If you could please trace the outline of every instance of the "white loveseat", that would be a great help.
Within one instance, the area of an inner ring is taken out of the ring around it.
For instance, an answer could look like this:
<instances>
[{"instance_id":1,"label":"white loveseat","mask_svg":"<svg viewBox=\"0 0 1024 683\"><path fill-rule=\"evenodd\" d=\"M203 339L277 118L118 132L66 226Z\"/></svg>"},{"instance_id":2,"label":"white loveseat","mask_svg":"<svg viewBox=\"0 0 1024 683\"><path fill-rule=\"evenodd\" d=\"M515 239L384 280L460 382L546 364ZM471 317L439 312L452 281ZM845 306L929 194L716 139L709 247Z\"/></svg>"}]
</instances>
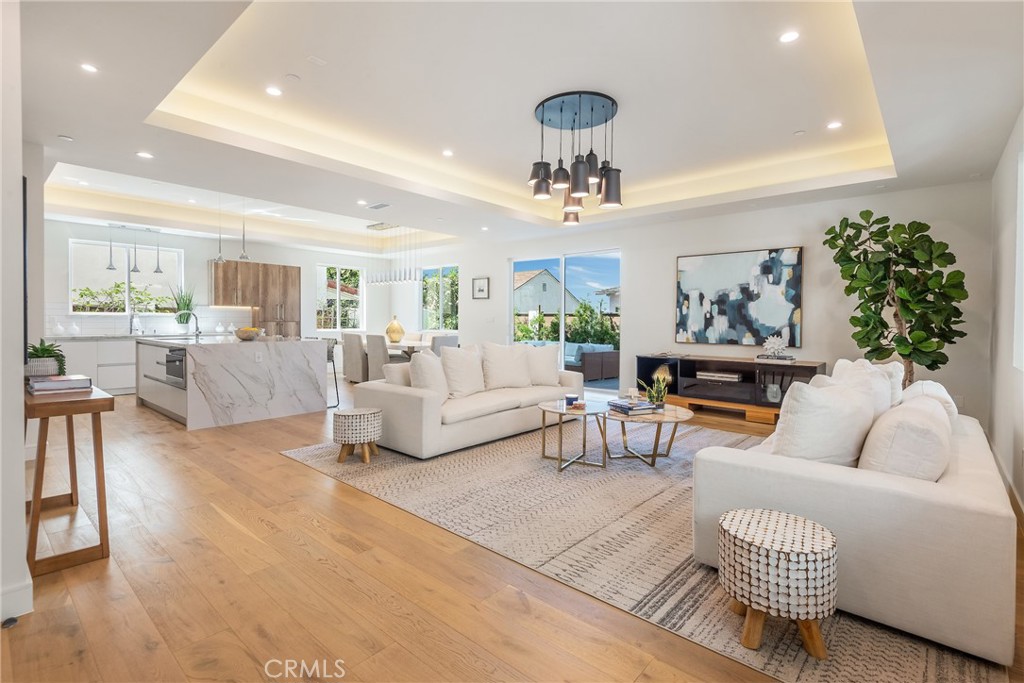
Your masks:
<instances>
[{"instance_id":1,"label":"white loveseat","mask_svg":"<svg viewBox=\"0 0 1024 683\"><path fill-rule=\"evenodd\" d=\"M383 381L367 382L354 387L354 405L358 408L380 408L383 414L383 434L378 445L421 459L426 459L445 453L539 428L541 423L541 413L537 406L541 402L560 399L567 393L583 394L583 377L578 373L551 369L551 378L557 377L558 384L538 385L487 389L465 396L451 398L432 390Z\"/></svg>"},{"instance_id":2,"label":"white loveseat","mask_svg":"<svg viewBox=\"0 0 1024 683\"><path fill-rule=\"evenodd\" d=\"M882 472L775 455L763 445L747 451L720 447L705 448L695 456L693 504L694 555L699 562L718 567L717 521L724 512L736 508L768 508L797 514L821 523L834 532L838 543L838 608L1002 664L1011 665L1014 651L1015 587L1015 518L986 437L977 419L959 415L952 420L952 460L936 483Z\"/></svg>"}]
</instances>

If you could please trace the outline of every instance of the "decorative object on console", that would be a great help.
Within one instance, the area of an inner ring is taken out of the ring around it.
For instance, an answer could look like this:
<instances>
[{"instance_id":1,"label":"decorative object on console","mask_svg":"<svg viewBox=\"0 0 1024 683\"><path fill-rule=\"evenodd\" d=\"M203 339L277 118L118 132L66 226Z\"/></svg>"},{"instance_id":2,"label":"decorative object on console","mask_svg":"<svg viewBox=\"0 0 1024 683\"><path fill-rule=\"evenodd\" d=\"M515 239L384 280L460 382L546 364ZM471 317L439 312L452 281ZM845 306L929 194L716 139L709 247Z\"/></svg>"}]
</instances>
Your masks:
<instances>
[{"instance_id":1,"label":"decorative object on console","mask_svg":"<svg viewBox=\"0 0 1024 683\"><path fill-rule=\"evenodd\" d=\"M621 207L621 170L614 167L614 118L617 113L617 102L603 93L588 91L572 91L558 94L544 100L535 107L535 117L541 125L541 159L533 163L528 183L533 189L534 198L544 200L551 198L552 190L563 191L563 225L579 225L578 214L583 208L583 197L598 196L600 208ZM544 126L559 129L559 166L552 172L550 162L544 161ZM593 128L603 125L606 160L599 163L599 158L593 149ZM569 169L565 169L562 154L562 132L570 130L570 156L573 160ZM590 128L590 150L584 157L582 131ZM607 142L611 128L611 145Z\"/></svg>"},{"instance_id":2,"label":"decorative object on console","mask_svg":"<svg viewBox=\"0 0 1024 683\"><path fill-rule=\"evenodd\" d=\"M489 277L472 278L472 299L489 299Z\"/></svg>"},{"instance_id":3,"label":"decorative object on console","mask_svg":"<svg viewBox=\"0 0 1024 683\"><path fill-rule=\"evenodd\" d=\"M187 288L177 289L172 286L171 291L176 309L175 321L179 324L189 325L190 316L194 308L194 288Z\"/></svg>"},{"instance_id":4,"label":"decorative object on console","mask_svg":"<svg viewBox=\"0 0 1024 683\"><path fill-rule=\"evenodd\" d=\"M903 387L914 382L914 364L922 365L930 370L938 370L950 360L943 349L966 335L959 327L963 325L962 310L956 305L968 298L964 272L960 270L944 271L957 261L947 243L934 240L928 233L930 225L917 221L892 225L888 216L875 217L873 212L866 210L859 213L860 223L846 217L828 229L823 243L835 252L832 260L839 265L847 296L856 294L859 303L849 321L856 329L852 336L868 360L885 360L896 354L901 358L905 368Z\"/></svg>"},{"instance_id":5,"label":"decorative object on console","mask_svg":"<svg viewBox=\"0 0 1024 683\"><path fill-rule=\"evenodd\" d=\"M757 356L758 360L779 361L790 361L795 360L795 356L790 355L783 353L787 347L786 342L778 335L772 335L766 338L763 345L764 353Z\"/></svg>"},{"instance_id":6,"label":"decorative object on console","mask_svg":"<svg viewBox=\"0 0 1024 683\"><path fill-rule=\"evenodd\" d=\"M652 375L652 380L650 385L644 382L641 378L637 377L637 382L646 392L647 399L659 409L663 409L669 383L673 380L671 370L667 364L662 364Z\"/></svg>"},{"instance_id":7,"label":"decorative object on console","mask_svg":"<svg viewBox=\"0 0 1024 683\"><path fill-rule=\"evenodd\" d=\"M680 343L698 343L760 345L770 336L777 335L790 347L801 347L802 341L802 246L737 252L677 257L675 340Z\"/></svg>"},{"instance_id":8,"label":"decorative object on console","mask_svg":"<svg viewBox=\"0 0 1024 683\"><path fill-rule=\"evenodd\" d=\"M387 337L389 342L394 343L401 341L405 334L405 329L397 319L397 315L393 315L392 321L389 322L385 329L385 334Z\"/></svg>"},{"instance_id":9,"label":"decorative object on console","mask_svg":"<svg viewBox=\"0 0 1024 683\"><path fill-rule=\"evenodd\" d=\"M58 343L48 343L41 339L38 344L29 344L27 348L25 371L25 377L62 375L66 374L66 358Z\"/></svg>"}]
</instances>

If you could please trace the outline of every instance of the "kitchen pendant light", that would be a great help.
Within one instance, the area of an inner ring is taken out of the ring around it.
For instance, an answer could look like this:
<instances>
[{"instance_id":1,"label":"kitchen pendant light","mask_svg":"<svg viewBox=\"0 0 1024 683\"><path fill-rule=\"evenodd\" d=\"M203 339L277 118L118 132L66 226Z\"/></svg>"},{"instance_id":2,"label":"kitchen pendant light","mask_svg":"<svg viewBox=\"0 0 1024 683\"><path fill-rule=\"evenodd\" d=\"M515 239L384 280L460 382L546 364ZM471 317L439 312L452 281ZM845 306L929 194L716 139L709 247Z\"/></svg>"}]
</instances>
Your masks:
<instances>
[{"instance_id":1,"label":"kitchen pendant light","mask_svg":"<svg viewBox=\"0 0 1024 683\"><path fill-rule=\"evenodd\" d=\"M215 263L219 264L223 264L225 260L222 253L222 214L221 197L218 193L218 254Z\"/></svg>"},{"instance_id":2,"label":"kitchen pendant light","mask_svg":"<svg viewBox=\"0 0 1024 683\"><path fill-rule=\"evenodd\" d=\"M141 272L138 266L137 249L137 233L134 237L134 248L133 246L134 254L134 264L130 271L132 273L139 273Z\"/></svg>"},{"instance_id":3,"label":"kitchen pendant light","mask_svg":"<svg viewBox=\"0 0 1024 683\"><path fill-rule=\"evenodd\" d=\"M163 274L160 264L160 234L157 230L157 258L156 267L153 272L155 274Z\"/></svg>"},{"instance_id":4,"label":"kitchen pendant light","mask_svg":"<svg viewBox=\"0 0 1024 683\"><path fill-rule=\"evenodd\" d=\"M245 202L243 202L242 225L242 250L240 256L237 258L241 261L250 261L251 257L246 252L246 228L245 215L246 213Z\"/></svg>"},{"instance_id":5,"label":"kitchen pendant light","mask_svg":"<svg viewBox=\"0 0 1024 683\"><path fill-rule=\"evenodd\" d=\"M563 215L563 226L576 226L580 225L579 214L575 212L565 212Z\"/></svg>"},{"instance_id":6,"label":"kitchen pendant light","mask_svg":"<svg viewBox=\"0 0 1024 683\"><path fill-rule=\"evenodd\" d=\"M107 265L106 269L112 271L117 270L117 267L114 265L112 255L112 235L113 225L109 225L108 236L109 258L108 267Z\"/></svg>"},{"instance_id":7,"label":"kitchen pendant light","mask_svg":"<svg viewBox=\"0 0 1024 683\"><path fill-rule=\"evenodd\" d=\"M534 162L527 185L534 186L538 181L545 180L550 184L552 172L550 162L544 161L544 125L542 121L540 128L541 128L541 133L540 161ZM550 191L547 197L541 197L535 192L533 197L545 199L550 196Z\"/></svg>"},{"instance_id":8,"label":"kitchen pendant light","mask_svg":"<svg viewBox=\"0 0 1024 683\"><path fill-rule=\"evenodd\" d=\"M615 168L611 161L600 162L594 148L594 128L599 125L604 127L606 157L611 158L608 154L608 124L613 121L618 111L617 102L606 94L590 91L571 91L548 97L535 107L535 116L542 125L559 129L559 163L552 173L549 184L543 183L543 170L535 162L530 179L535 199L546 199L553 195L554 190L564 190L563 208L565 213L576 214L583 210L582 198L592 194L600 197L600 205L605 208L621 206L621 170ZM570 168L564 166L563 132L570 129ZM589 153L583 154L584 141L582 135L587 128L591 129ZM558 117L547 117L547 108L558 106ZM578 216L572 224L579 223ZM542 148L544 134L542 130Z\"/></svg>"}]
</instances>

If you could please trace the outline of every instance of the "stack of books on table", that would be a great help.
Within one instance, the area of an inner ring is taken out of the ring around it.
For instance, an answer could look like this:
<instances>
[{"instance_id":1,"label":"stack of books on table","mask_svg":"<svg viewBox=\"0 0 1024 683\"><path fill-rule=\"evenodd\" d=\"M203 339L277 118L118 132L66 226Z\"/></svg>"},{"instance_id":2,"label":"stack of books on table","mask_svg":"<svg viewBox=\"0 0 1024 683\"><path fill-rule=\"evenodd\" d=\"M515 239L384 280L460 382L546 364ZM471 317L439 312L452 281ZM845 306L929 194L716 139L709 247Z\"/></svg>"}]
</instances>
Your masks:
<instances>
[{"instance_id":1,"label":"stack of books on table","mask_svg":"<svg viewBox=\"0 0 1024 683\"><path fill-rule=\"evenodd\" d=\"M615 412L629 416L640 415L654 413L656 409L655 404L645 400L633 402L623 399L617 399L608 402L609 409Z\"/></svg>"},{"instance_id":2,"label":"stack of books on table","mask_svg":"<svg viewBox=\"0 0 1024 683\"><path fill-rule=\"evenodd\" d=\"M92 388L92 379L84 375L58 375L54 376L38 376L29 378L27 390L30 394L37 395L66 394L85 392L90 392Z\"/></svg>"}]
</instances>

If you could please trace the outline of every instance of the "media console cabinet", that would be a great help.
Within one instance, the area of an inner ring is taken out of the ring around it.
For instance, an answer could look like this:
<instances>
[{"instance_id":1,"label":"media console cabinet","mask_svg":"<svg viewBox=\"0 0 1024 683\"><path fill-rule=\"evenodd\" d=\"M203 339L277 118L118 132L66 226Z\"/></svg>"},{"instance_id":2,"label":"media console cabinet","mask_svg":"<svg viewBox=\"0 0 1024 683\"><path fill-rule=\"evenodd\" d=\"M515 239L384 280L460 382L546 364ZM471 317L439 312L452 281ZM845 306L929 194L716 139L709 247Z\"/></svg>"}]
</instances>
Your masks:
<instances>
[{"instance_id":1,"label":"media console cabinet","mask_svg":"<svg viewBox=\"0 0 1024 683\"><path fill-rule=\"evenodd\" d=\"M637 378L649 385L655 373L664 366L670 377L669 392L665 402L694 410L704 406L745 412L746 421L770 424L776 423L781 404L786 392L793 382L808 382L814 375L824 373L826 369L825 362L809 361L782 361L690 355L657 354L637 356Z\"/></svg>"}]
</instances>

